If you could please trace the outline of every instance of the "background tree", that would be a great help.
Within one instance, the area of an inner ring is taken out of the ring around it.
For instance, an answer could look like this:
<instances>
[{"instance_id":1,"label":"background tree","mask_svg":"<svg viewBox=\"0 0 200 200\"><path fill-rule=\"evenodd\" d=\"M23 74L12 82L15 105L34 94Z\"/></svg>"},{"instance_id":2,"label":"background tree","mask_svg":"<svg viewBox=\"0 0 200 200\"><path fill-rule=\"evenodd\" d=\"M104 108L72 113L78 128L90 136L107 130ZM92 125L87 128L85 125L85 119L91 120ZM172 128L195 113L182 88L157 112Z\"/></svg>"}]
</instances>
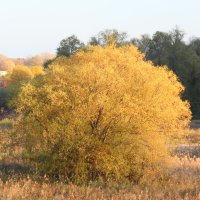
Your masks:
<instances>
[{"instance_id":1,"label":"background tree","mask_svg":"<svg viewBox=\"0 0 200 200\"><path fill-rule=\"evenodd\" d=\"M98 38L94 36L90 38L89 45L95 46L100 45L100 42Z\"/></svg>"},{"instance_id":2,"label":"background tree","mask_svg":"<svg viewBox=\"0 0 200 200\"><path fill-rule=\"evenodd\" d=\"M5 57L7 56L0 55L0 72L1 70L4 71L11 71L15 66L15 64L12 60L12 59Z\"/></svg>"},{"instance_id":3,"label":"background tree","mask_svg":"<svg viewBox=\"0 0 200 200\"><path fill-rule=\"evenodd\" d=\"M148 57L148 54L151 43L152 42L150 36L146 34L142 35L140 39L134 38L130 40L130 43L136 45L134 46L138 47L139 50L145 54L145 57Z\"/></svg>"},{"instance_id":4,"label":"background tree","mask_svg":"<svg viewBox=\"0 0 200 200\"><path fill-rule=\"evenodd\" d=\"M57 56L67 56L67 57L72 55L73 54L78 50L84 47L84 43L79 40L75 35L71 35L73 36L68 37L65 39L64 39L60 42L60 46L57 49Z\"/></svg>"},{"instance_id":5,"label":"background tree","mask_svg":"<svg viewBox=\"0 0 200 200\"><path fill-rule=\"evenodd\" d=\"M115 44L116 46L120 46L127 43L126 38L127 40L127 33L123 32L120 32L114 29L110 29L103 31L99 32L97 36L96 37L92 37L89 43L91 45L95 45L93 46L97 45L106 46L106 45Z\"/></svg>"},{"instance_id":6,"label":"background tree","mask_svg":"<svg viewBox=\"0 0 200 200\"><path fill-rule=\"evenodd\" d=\"M44 53L44 54L35 55L35 56L28 58L25 59L24 64L26 66L42 66L46 61L51 60L56 56L53 54L48 53Z\"/></svg>"},{"instance_id":7,"label":"background tree","mask_svg":"<svg viewBox=\"0 0 200 200\"><path fill-rule=\"evenodd\" d=\"M171 46L171 38L169 34L167 33L157 31L153 36L153 37L148 46L148 50L146 52L146 57L148 60L152 60L156 65L166 65L167 63L169 49Z\"/></svg>"},{"instance_id":8,"label":"background tree","mask_svg":"<svg viewBox=\"0 0 200 200\"><path fill-rule=\"evenodd\" d=\"M50 53L42 53L44 54L39 54L32 57L24 58L20 58L12 59L16 66L18 65L25 66L31 66L29 67L36 66L43 66L46 62L54 59L55 57L55 55Z\"/></svg>"},{"instance_id":9,"label":"background tree","mask_svg":"<svg viewBox=\"0 0 200 200\"><path fill-rule=\"evenodd\" d=\"M194 38L190 41L189 46L189 47L195 52L197 56L200 56L200 38Z\"/></svg>"},{"instance_id":10,"label":"background tree","mask_svg":"<svg viewBox=\"0 0 200 200\"><path fill-rule=\"evenodd\" d=\"M13 103L17 97L21 89L22 85L26 83L32 79L33 79L34 76L30 68L25 66L17 66L14 68L13 69L8 78L8 89L10 104L14 104Z\"/></svg>"},{"instance_id":11,"label":"background tree","mask_svg":"<svg viewBox=\"0 0 200 200\"><path fill-rule=\"evenodd\" d=\"M140 39L135 39L131 41L145 54L145 58L152 61L156 65L160 66L167 65L169 69L173 71L179 78L179 79L186 88L184 94L183 92L182 98L190 101L194 119L200 117L200 93L199 89L200 83L200 60L198 54L199 43L198 39L192 41L188 46L184 41L184 32L176 28L168 33L162 32L157 31L151 38L147 36Z\"/></svg>"}]
</instances>

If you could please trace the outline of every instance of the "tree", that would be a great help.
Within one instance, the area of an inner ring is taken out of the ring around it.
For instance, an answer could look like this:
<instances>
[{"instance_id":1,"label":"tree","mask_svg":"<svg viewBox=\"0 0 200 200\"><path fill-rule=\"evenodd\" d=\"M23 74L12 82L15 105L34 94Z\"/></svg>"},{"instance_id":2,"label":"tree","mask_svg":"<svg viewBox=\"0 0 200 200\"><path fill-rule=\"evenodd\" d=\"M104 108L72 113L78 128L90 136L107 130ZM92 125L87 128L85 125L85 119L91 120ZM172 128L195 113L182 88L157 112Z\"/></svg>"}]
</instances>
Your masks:
<instances>
[{"instance_id":1,"label":"tree","mask_svg":"<svg viewBox=\"0 0 200 200\"><path fill-rule=\"evenodd\" d=\"M150 46L152 41L149 35L145 34L143 35L142 35L140 39L135 38L131 39L130 43L136 45L134 46L138 47L139 50L144 53L146 58L148 57L148 54Z\"/></svg>"},{"instance_id":2,"label":"tree","mask_svg":"<svg viewBox=\"0 0 200 200\"><path fill-rule=\"evenodd\" d=\"M90 38L89 45L95 46L100 45L100 42L98 38L93 36L93 37Z\"/></svg>"},{"instance_id":3,"label":"tree","mask_svg":"<svg viewBox=\"0 0 200 200\"><path fill-rule=\"evenodd\" d=\"M197 56L200 56L200 38L194 38L190 41L189 46L189 47L195 52Z\"/></svg>"},{"instance_id":4,"label":"tree","mask_svg":"<svg viewBox=\"0 0 200 200\"><path fill-rule=\"evenodd\" d=\"M141 39L133 39L132 42L134 44L144 53L147 60L151 60L156 65L166 65L175 72L176 72L176 60L178 59L175 57L181 54L177 52L183 51L183 53L186 49L186 45L183 41L184 34L183 31L182 31L177 28L176 28L169 33L157 31L151 38L147 35L142 35Z\"/></svg>"},{"instance_id":5,"label":"tree","mask_svg":"<svg viewBox=\"0 0 200 200\"><path fill-rule=\"evenodd\" d=\"M167 139L176 132L181 130L187 126L190 116L189 104L181 100L180 96L183 91L183 87L178 81L176 76L165 67L155 67L149 62L144 61L143 55L133 46L124 46L117 48L113 45L104 47L98 46L90 47L85 51L80 51L69 58L59 57L54 61L46 74L38 79L24 86L16 102L17 110L21 118L16 130L23 135L26 159L42 173L54 177L63 177L67 180L77 183L87 183L91 181L100 181L106 183L139 182L147 180L153 180L162 174L169 160L168 147L166 143Z\"/></svg>"},{"instance_id":6,"label":"tree","mask_svg":"<svg viewBox=\"0 0 200 200\"><path fill-rule=\"evenodd\" d=\"M42 54L36 55L32 57L28 58L27 57L24 61L24 65L29 66L41 66L46 62L49 60L50 60L54 59L55 55L48 53L44 53Z\"/></svg>"},{"instance_id":7,"label":"tree","mask_svg":"<svg viewBox=\"0 0 200 200\"><path fill-rule=\"evenodd\" d=\"M13 60L6 57L6 56L0 55L0 72L1 70L4 71L10 71L15 67L15 63L12 61Z\"/></svg>"},{"instance_id":8,"label":"tree","mask_svg":"<svg viewBox=\"0 0 200 200\"><path fill-rule=\"evenodd\" d=\"M168 52L171 45L171 36L167 33L157 31L153 36L152 40L149 42L148 49L146 52L146 56L147 60L151 60L157 65L161 65L168 64L167 62L168 56Z\"/></svg>"},{"instance_id":9,"label":"tree","mask_svg":"<svg viewBox=\"0 0 200 200\"><path fill-rule=\"evenodd\" d=\"M114 44L117 46L120 46L127 43L126 38L127 40L127 33L123 32L118 32L117 30L113 29L107 29L107 30L99 32L97 36L98 37L92 37L89 43L89 44L94 46L99 45L104 46Z\"/></svg>"},{"instance_id":10,"label":"tree","mask_svg":"<svg viewBox=\"0 0 200 200\"><path fill-rule=\"evenodd\" d=\"M133 43L144 53L147 60L151 60L154 64L158 66L167 65L169 69L173 71L178 77L182 84L184 85L185 89L184 93L182 94L182 98L191 101L191 109L193 113L193 118L199 118L200 114L200 104L197 102L200 102L200 93L199 89L200 83L200 59L199 57L200 43L198 39L193 39L188 46L183 40L184 36L184 32L177 28L176 28L168 33L157 31L151 38L146 35L142 36L141 39L133 39L131 42Z\"/></svg>"},{"instance_id":11,"label":"tree","mask_svg":"<svg viewBox=\"0 0 200 200\"><path fill-rule=\"evenodd\" d=\"M26 83L32 79L33 79L34 76L32 72L28 67L24 66L16 66L12 71L9 76L8 79L9 84L8 85L8 90L10 102L10 104L13 104L18 95L20 90L21 90L22 85Z\"/></svg>"},{"instance_id":12,"label":"tree","mask_svg":"<svg viewBox=\"0 0 200 200\"><path fill-rule=\"evenodd\" d=\"M73 36L68 37L65 39L64 39L60 42L60 46L57 49L57 56L68 56L66 57L70 56L80 49L82 49L84 47L84 43L79 40L75 35L71 35Z\"/></svg>"},{"instance_id":13,"label":"tree","mask_svg":"<svg viewBox=\"0 0 200 200\"><path fill-rule=\"evenodd\" d=\"M29 67L36 66L42 66L47 62L54 59L55 57L55 55L50 53L41 53L43 54L39 54L32 57L24 58L20 58L12 59L16 66L31 66Z\"/></svg>"}]
</instances>

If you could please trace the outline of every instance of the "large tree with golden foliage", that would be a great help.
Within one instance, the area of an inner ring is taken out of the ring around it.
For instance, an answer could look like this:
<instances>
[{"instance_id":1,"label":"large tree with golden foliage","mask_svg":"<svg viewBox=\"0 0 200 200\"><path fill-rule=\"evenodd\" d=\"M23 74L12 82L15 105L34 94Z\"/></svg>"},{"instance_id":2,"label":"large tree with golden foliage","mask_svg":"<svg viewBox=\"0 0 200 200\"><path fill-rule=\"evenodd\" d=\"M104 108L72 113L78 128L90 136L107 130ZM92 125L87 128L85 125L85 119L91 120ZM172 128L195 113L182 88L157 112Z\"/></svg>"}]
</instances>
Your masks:
<instances>
[{"instance_id":1,"label":"large tree with golden foliage","mask_svg":"<svg viewBox=\"0 0 200 200\"><path fill-rule=\"evenodd\" d=\"M168 150L166 146L167 139L171 134L176 134L187 125L191 115L188 103L181 100L180 96L184 88L178 81L176 76L165 67L154 67L151 62L144 61L143 55L133 46L125 46L117 48L113 45L103 47L89 47L68 58L60 57L55 60L46 74L36 81L24 86L17 102L18 112L22 115L18 129L24 138L26 157L40 172L54 176L61 176L77 183L86 183L91 180L107 182L113 182L127 181L136 182L152 178L161 173L168 162Z\"/></svg>"}]
</instances>

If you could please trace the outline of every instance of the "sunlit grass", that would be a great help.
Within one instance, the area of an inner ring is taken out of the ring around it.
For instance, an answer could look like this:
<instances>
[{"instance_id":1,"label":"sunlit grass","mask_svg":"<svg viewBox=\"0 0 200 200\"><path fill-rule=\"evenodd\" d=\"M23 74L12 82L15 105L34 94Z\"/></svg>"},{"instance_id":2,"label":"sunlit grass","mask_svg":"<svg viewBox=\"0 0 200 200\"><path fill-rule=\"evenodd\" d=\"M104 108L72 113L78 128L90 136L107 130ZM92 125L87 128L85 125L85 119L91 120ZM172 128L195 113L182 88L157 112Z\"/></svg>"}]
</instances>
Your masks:
<instances>
[{"instance_id":1,"label":"sunlit grass","mask_svg":"<svg viewBox=\"0 0 200 200\"><path fill-rule=\"evenodd\" d=\"M126 189L118 190L110 188L105 188L95 187L91 185L83 187L77 186L70 184L65 184L61 182L51 183L44 179L44 182L36 182L29 178L19 180L14 178L15 177L9 179L5 182L0 181L0 199L5 200L39 199L44 200L58 199L61 200L68 199L73 200L77 199L79 200L86 199L93 200L99 199L103 200L110 199L122 200L126 199L141 200L145 200L149 199L156 200L166 199L167 200L178 199L196 200L200 198L200 158L192 159L187 157L181 158L175 157L173 167L169 171L170 176L168 180L164 184L158 185L154 187L145 188L141 188L137 186L133 186Z\"/></svg>"},{"instance_id":2,"label":"sunlit grass","mask_svg":"<svg viewBox=\"0 0 200 200\"><path fill-rule=\"evenodd\" d=\"M30 169L26 166L24 166L22 160L20 160L20 154L18 154L20 146L10 146L11 142L10 133L5 131L8 129L2 129L1 136L2 139L0 143L0 153L4 153L3 159L0 158L0 200L21 200L25 199L32 200L38 199L45 200L51 200L55 199L62 200L80 200L84 199L93 200L99 199L104 200L130 200L150 200L148 199L157 200L175 200L183 199L186 200L196 200L200 199L200 162L198 146L198 141L195 137L200 136L200 130L186 130L186 133L181 135L182 140L178 140L181 144L178 145L179 152L175 152L177 156L173 157L173 165L166 172L167 176L164 180L156 182L151 185L146 186L142 185L130 185L126 187L104 187L97 183L92 183L88 186L79 186L62 182L50 182L47 178L37 179L30 174ZM0 124L8 124L12 121L5 119ZM193 138L192 142L187 138ZM188 157L193 154L195 156ZM193 153L191 155L187 152Z\"/></svg>"}]
</instances>

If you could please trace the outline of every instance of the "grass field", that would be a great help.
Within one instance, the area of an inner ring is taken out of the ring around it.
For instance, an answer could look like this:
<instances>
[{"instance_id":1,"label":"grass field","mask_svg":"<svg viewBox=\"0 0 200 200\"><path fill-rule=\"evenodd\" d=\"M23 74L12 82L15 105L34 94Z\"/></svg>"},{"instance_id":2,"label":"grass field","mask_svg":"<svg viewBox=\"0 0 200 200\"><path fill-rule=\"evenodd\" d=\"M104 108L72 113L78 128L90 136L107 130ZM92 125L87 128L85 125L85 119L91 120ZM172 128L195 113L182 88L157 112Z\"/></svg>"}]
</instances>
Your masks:
<instances>
[{"instance_id":1,"label":"grass field","mask_svg":"<svg viewBox=\"0 0 200 200\"><path fill-rule=\"evenodd\" d=\"M155 185L150 188L140 188L136 186L129 187L125 189L107 188L101 188L93 186L80 187L73 185L60 183L51 183L46 180L42 182L38 182L34 181L29 178L19 179L14 177L9 179L4 182L1 179L0 184L0 200L7 200L37 199L46 200L55 199L62 200L67 199L71 200L75 199L79 200L88 199L92 200L96 199L129 200L131 199L136 200L148 200L146 199L158 200L167 199L165 200L180 199L195 200L200 199L200 158L193 158L191 159L186 157L181 159L176 157L174 165L170 173L170 177L164 184L160 185Z\"/></svg>"},{"instance_id":2,"label":"grass field","mask_svg":"<svg viewBox=\"0 0 200 200\"><path fill-rule=\"evenodd\" d=\"M86 199L91 200L97 199L102 200L150 200L177 200L181 199L188 200L196 200L200 199L200 147L197 139L200 138L200 130L193 130L188 132L181 141L182 144L178 145L174 152L174 161L172 167L167 171L168 177L164 182L156 183L149 186L136 186L138 185L115 187L101 187L93 183L88 186L78 186L71 184L67 184L60 182L56 182L52 183L45 178L43 180L37 181L29 176L30 170L28 166L24 166L20 158L19 148L13 148L7 149L6 143L9 144L9 135L5 134L6 130L12 128L12 122L8 120L5 120L0 123L2 139L0 145L0 200L34 200L38 199L43 200L62 200L66 199L73 200L82 200Z\"/></svg>"}]
</instances>

